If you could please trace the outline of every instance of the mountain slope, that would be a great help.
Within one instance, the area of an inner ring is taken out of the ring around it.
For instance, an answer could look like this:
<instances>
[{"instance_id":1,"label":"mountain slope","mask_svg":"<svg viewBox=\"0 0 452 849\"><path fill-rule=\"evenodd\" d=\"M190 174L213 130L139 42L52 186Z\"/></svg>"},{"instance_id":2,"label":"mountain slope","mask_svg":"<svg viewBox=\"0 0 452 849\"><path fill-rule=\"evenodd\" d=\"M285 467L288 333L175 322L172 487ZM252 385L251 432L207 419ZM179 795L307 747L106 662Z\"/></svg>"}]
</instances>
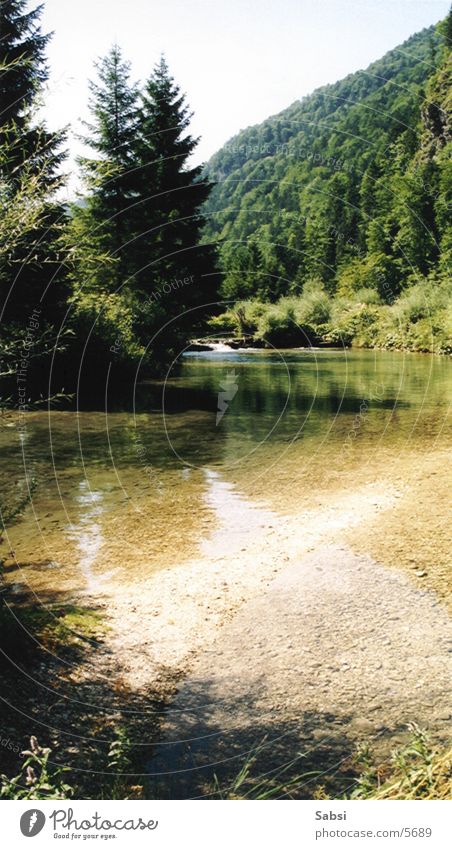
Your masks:
<instances>
[{"instance_id":1,"label":"mountain slope","mask_svg":"<svg viewBox=\"0 0 452 849\"><path fill-rule=\"evenodd\" d=\"M212 157L207 167L208 176L217 183L206 206L208 222L204 238L221 241L221 263L224 274L223 295L232 300L256 298L262 301L276 301L283 296L325 290L325 296L356 298L356 293L368 292L370 303L393 304L406 289L428 279L438 284L444 279L451 256L451 237L447 212L450 199L450 52L445 34L450 21L422 31L372 65L338 82L321 88L260 125L243 130Z\"/></svg>"}]
</instances>

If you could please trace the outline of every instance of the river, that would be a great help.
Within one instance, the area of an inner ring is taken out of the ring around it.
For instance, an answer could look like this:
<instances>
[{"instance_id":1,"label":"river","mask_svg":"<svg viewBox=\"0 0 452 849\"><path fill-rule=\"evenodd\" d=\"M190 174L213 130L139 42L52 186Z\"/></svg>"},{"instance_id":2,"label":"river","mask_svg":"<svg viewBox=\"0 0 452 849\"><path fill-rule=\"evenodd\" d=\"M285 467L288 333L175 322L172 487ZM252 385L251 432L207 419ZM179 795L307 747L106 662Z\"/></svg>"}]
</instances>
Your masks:
<instances>
[{"instance_id":1,"label":"river","mask_svg":"<svg viewBox=\"0 0 452 849\"><path fill-rule=\"evenodd\" d=\"M165 380L138 386L134 411L44 411L28 413L20 425L11 413L2 419L0 475L4 515L22 505L22 512L9 522L1 549L7 578L16 588L25 582L35 593L50 589L92 591L121 582L126 584L203 552L246 534L253 506L274 516L314 503L317 495L340 483L368 481L383 462L393 465L406 451L424 453L451 440L448 413L452 383L452 363L446 357L373 351L324 349L280 352L227 350L187 354L178 370L171 368Z\"/></svg>"}]
</instances>

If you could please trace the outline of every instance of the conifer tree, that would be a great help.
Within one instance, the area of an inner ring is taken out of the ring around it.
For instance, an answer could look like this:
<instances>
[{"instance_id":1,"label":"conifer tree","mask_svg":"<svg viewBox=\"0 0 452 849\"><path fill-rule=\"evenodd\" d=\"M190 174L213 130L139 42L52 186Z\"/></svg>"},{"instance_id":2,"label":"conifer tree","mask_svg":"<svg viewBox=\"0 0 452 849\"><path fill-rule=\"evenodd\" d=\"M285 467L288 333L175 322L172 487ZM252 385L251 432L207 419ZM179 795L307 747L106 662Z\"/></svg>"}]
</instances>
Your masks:
<instances>
[{"instance_id":1,"label":"conifer tree","mask_svg":"<svg viewBox=\"0 0 452 849\"><path fill-rule=\"evenodd\" d=\"M139 116L136 146L136 173L137 254L138 264L133 284L140 297L153 295L172 280L179 281L190 280L191 284L178 287L175 296L159 304L165 315L181 314L189 308L215 299L214 266L214 253L209 246L199 244L204 221L201 209L211 190L211 185L202 176L203 169L201 165L190 166L190 159L200 141L189 134L189 126L192 116L183 94L170 74L166 61L162 57L144 88ZM192 312L189 321L201 316L202 309L199 313ZM141 325L146 336L146 319ZM147 320L152 324L151 315Z\"/></svg>"},{"instance_id":2,"label":"conifer tree","mask_svg":"<svg viewBox=\"0 0 452 849\"><path fill-rule=\"evenodd\" d=\"M97 153L97 158L80 160L89 192L85 208L78 211L85 223L87 232L96 234L100 250L108 253L117 261L110 273L110 288L114 289L125 282L129 265L129 255L126 245L132 235L131 207L134 198L133 191L134 186L133 171L135 165L133 151L137 127L137 87L130 82L130 64L124 61L119 47L115 44L108 54L96 64L98 80L90 82L91 99L89 104L92 117L91 123L86 123L87 133L83 140Z\"/></svg>"},{"instance_id":3,"label":"conifer tree","mask_svg":"<svg viewBox=\"0 0 452 849\"><path fill-rule=\"evenodd\" d=\"M0 7L0 59L3 69L0 79L0 126L14 122L23 124L25 108L32 105L36 92L47 79L47 70L45 65L44 52L50 37L39 32L39 22L42 6L27 12L28 0L2 0Z\"/></svg>"},{"instance_id":4,"label":"conifer tree","mask_svg":"<svg viewBox=\"0 0 452 849\"><path fill-rule=\"evenodd\" d=\"M34 123L32 119L33 106L37 95L48 78L48 71L45 59L45 50L51 36L42 34L39 24L43 6L27 11L28 0L3 0L0 4L0 107L0 143L4 149L8 148L9 156L2 159L2 174L6 174L18 180L21 166L34 164L37 170L45 167L50 188L57 180L56 172L65 155L59 151L63 134L49 133L42 122Z\"/></svg>"},{"instance_id":5,"label":"conifer tree","mask_svg":"<svg viewBox=\"0 0 452 849\"><path fill-rule=\"evenodd\" d=\"M45 293L49 292L45 305L46 319L50 322L54 320L59 308L67 293L61 276L55 277L61 266L57 248L60 221L63 211L62 206L54 202L51 195L61 183L60 166L66 154L61 148L65 133L50 133L42 121L33 120L35 100L48 76L44 53L50 37L42 34L40 28L41 5L28 11L28 0L2 0L0 7L0 177L4 203L16 204L16 196L22 197L27 183L39 186L40 212L32 229L27 227L0 264L1 305L4 323L23 321L26 314L39 304ZM44 190L48 201L42 206Z\"/></svg>"}]
</instances>

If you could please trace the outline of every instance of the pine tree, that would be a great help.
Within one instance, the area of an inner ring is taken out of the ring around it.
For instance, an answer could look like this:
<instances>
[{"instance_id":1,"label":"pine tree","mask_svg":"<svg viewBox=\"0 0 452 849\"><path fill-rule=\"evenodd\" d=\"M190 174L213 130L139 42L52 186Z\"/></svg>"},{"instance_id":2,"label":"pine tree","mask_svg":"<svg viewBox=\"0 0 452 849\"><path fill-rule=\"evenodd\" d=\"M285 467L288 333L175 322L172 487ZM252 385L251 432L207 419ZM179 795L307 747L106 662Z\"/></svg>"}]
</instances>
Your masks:
<instances>
[{"instance_id":1,"label":"pine tree","mask_svg":"<svg viewBox=\"0 0 452 849\"><path fill-rule=\"evenodd\" d=\"M43 7L39 6L27 12L28 0L1 0L0 7L0 142L3 149L8 149L8 157L2 157L2 175L6 174L14 181L19 180L21 168L34 166L36 172L45 169L49 187L55 186L58 179L56 173L65 155L58 150L63 138L62 134L49 133L42 122L35 125L32 120L32 109L37 95L49 76L45 58L45 50L51 36L41 34L39 23Z\"/></svg>"},{"instance_id":2,"label":"pine tree","mask_svg":"<svg viewBox=\"0 0 452 849\"><path fill-rule=\"evenodd\" d=\"M129 253L125 244L132 235L131 207L134 197L134 165L133 150L137 128L137 105L138 91L136 86L130 83L130 64L122 59L120 48L115 44L108 54L96 64L98 82L90 81L91 100L89 104L93 122L85 124L89 133L83 139L99 156L95 159L82 158L81 163L89 192L86 206L79 214L86 224L87 232L95 232L101 250L116 258L116 263L110 274L110 288L114 289L125 282L129 264Z\"/></svg>"},{"instance_id":3,"label":"pine tree","mask_svg":"<svg viewBox=\"0 0 452 849\"><path fill-rule=\"evenodd\" d=\"M0 7L0 62L3 69L0 78L0 127L16 122L23 129L26 109L32 106L36 93L47 79L47 72L44 55L50 36L41 34L39 30L39 19L42 12L42 6L27 13L28 0L2 0Z\"/></svg>"},{"instance_id":4,"label":"pine tree","mask_svg":"<svg viewBox=\"0 0 452 849\"><path fill-rule=\"evenodd\" d=\"M190 166L189 161L200 140L191 136L188 130L192 115L179 87L171 76L163 56L144 88L139 116L139 130L135 147L136 154L137 236L136 243L138 264L133 284L140 297L153 296L172 280L178 281L183 285L174 287L175 296L160 300L160 318L177 314L215 299L216 283L211 275L215 269L213 249L199 243L204 222L201 208L211 191L211 184L202 178L203 166ZM149 314L141 326L144 336L151 330L152 318ZM188 323L200 318L202 310L189 313ZM191 280L190 285L183 284L184 280Z\"/></svg>"},{"instance_id":5,"label":"pine tree","mask_svg":"<svg viewBox=\"0 0 452 849\"><path fill-rule=\"evenodd\" d=\"M222 295L226 300L240 300L250 298L259 294L261 289L269 289L269 277L263 273L264 261L259 243L254 239L242 244L234 241L226 244L222 256L222 268L223 272Z\"/></svg>"},{"instance_id":6,"label":"pine tree","mask_svg":"<svg viewBox=\"0 0 452 849\"><path fill-rule=\"evenodd\" d=\"M133 147L136 133L138 88L130 82L130 64L123 59L119 46L114 45L107 54L96 63L97 78L89 83L91 120L85 124L83 140L95 154L79 160L87 191L79 203L73 205L66 238L69 247L73 246L71 267L69 273L72 289L70 300L72 326L74 333L72 352L73 370L68 366L68 383L78 383L79 397L91 399L103 391L112 362L114 366L109 382L110 389L123 393L134 365L142 352L134 337L132 323L133 305L127 283L133 260L131 241L133 237L134 168Z\"/></svg>"},{"instance_id":7,"label":"pine tree","mask_svg":"<svg viewBox=\"0 0 452 849\"><path fill-rule=\"evenodd\" d=\"M90 194L75 211L71 226L79 244L86 247L87 263L79 249L80 261L73 274L76 310L85 323L91 321L98 344L97 366L102 349L110 362L111 332L117 338L120 325L121 350L114 360L117 372L144 352L143 345L148 346L148 360L154 373L160 369L180 341L191 333L194 321L189 308L214 299L208 273L213 271L212 249L199 246L203 218L199 210L211 187L201 181L201 167L189 168L186 162L199 141L186 133L191 116L163 60L147 84L139 106L137 87L130 82L130 65L123 60L117 46L97 65L98 81L91 83L91 120L85 140L97 154L97 159L83 159L82 164ZM168 322L173 314L182 316L181 320L168 327ZM196 312L195 321L208 311L207 307ZM117 314L113 327L110 318ZM92 262L96 253L100 261Z\"/></svg>"},{"instance_id":8,"label":"pine tree","mask_svg":"<svg viewBox=\"0 0 452 849\"><path fill-rule=\"evenodd\" d=\"M0 177L4 202L16 203L16 196L22 197L28 181L39 186L40 204L45 190L47 197L33 228L26 228L0 265L1 303L4 323L24 321L24 316L41 303L42 296L48 291L45 306L47 321L54 320L66 292L60 276L57 282L56 275L60 267L56 244L59 236L59 222L63 212L62 206L52 201L52 194L61 183L60 166L65 156L61 148L65 133L50 133L42 121L34 121L33 109L36 97L48 76L44 52L50 37L42 34L39 25L42 5L28 12L26 0L1 0L0 10Z\"/></svg>"}]
</instances>

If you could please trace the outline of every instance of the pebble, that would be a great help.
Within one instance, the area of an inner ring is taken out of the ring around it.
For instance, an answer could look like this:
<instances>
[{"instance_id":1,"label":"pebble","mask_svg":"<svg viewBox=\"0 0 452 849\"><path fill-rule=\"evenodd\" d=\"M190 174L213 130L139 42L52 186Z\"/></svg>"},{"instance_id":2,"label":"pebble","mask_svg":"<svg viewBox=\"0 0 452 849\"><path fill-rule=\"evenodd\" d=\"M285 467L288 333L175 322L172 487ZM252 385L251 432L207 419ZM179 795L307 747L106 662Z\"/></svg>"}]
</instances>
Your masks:
<instances>
[{"instance_id":1,"label":"pebble","mask_svg":"<svg viewBox=\"0 0 452 849\"><path fill-rule=\"evenodd\" d=\"M365 732L371 732L375 730L375 726L374 723L366 718L358 718L353 720L354 727L360 731Z\"/></svg>"}]
</instances>

